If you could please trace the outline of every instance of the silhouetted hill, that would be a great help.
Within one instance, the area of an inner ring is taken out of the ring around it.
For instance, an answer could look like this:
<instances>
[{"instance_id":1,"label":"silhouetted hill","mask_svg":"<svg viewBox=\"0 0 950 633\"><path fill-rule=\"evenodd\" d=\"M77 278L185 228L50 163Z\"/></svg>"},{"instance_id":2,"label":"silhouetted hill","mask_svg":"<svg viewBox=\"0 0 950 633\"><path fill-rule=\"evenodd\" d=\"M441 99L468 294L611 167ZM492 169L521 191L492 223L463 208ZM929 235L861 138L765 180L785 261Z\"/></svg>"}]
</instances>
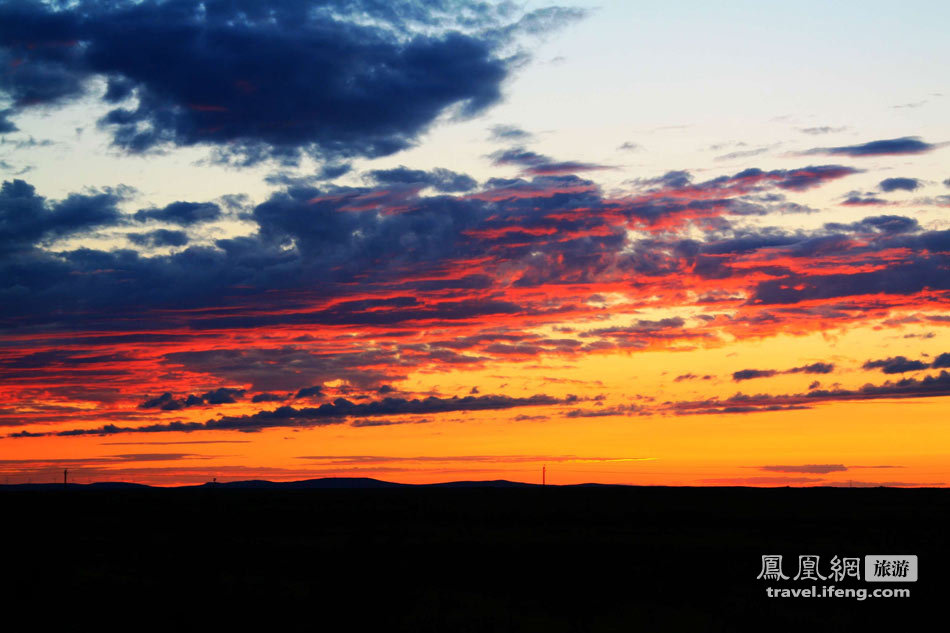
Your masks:
<instances>
[{"instance_id":1,"label":"silhouetted hill","mask_svg":"<svg viewBox=\"0 0 950 633\"><path fill-rule=\"evenodd\" d=\"M122 610L132 610L132 620L175 625L203 616L214 620L216 628L256 618L289 618L317 629L400 632L444 631L599 632L916 631L933 616L944 617L950 565L946 529L950 522L950 489L702 488L615 486L542 486L504 482L457 482L453 485L405 486L371 479L345 478L282 483L254 482L172 488L78 486L67 491L52 484L0 494L3 577L13 582L3 598L5 616L42 617L53 611L69 616L71 629L118 619ZM794 580L801 554L820 556L821 573L827 575L832 557L860 557L867 554L916 554L920 562L920 581L908 584L912 597L897 599L783 599L766 596L766 587L875 587L853 579L823 582ZM786 580L770 582L758 578L764 555L783 555Z\"/></svg>"},{"instance_id":2,"label":"silhouetted hill","mask_svg":"<svg viewBox=\"0 0 950 633\"><path fill-rule=\"evenodd\" d=\"M93 483L82 485L89 489L97 489L108 490L113 489L117 490L130 489L143 489L151 487L143 484L126 482L93 482ZM75 484L68 484L71 487Z\"/></svg>"},{"instance_id":3,"label":"silhouetted hill","mask_svg":"<svg viewBox=\"0 0 950 633\"><path fill-rule=\"evenodd\" d=\"M222 482L209 482L197 485L172 487L160 487L169 489L204 488L215 489L269 490L336 489L372 489L421 488L521 488L541 487L535 484L502 480L474 481L454 481L425 484L412 484L391 482L372 478L329 477L294 481L247 480ZM98 482L87 484L68 483L68 489L111 489L134 488L153 488L149 485L124 482ZM63 484L59 483L9 484L0 486L0 489L33 490L63 490ZM585 486L591 486L596 484L581 484Z\"/></svg>"},{"instance_id":4,"label":"silhouetted hill","mask_svg":"<svg viewBox=\"0 0 950 633\"><path fill-rule=\"evenodd\" d=\"M144 484L125 482L95 482L87 484L68 483L68 490L118 490L147 489L152 487ZM4 484L0 485L0 490L43 491L62 491L65 486L61 483L26 483L22 484Z\"/></svg>"},{"instance_id":5,"label":"silhouetted hill","mask_svg":"<svg viewBox=\"0 0 950 633\"><path fill-rule=\"evenodd\" d=\"M265 480L254 480L207 483L199 486L205 488L248 489L283 490L314 489L369 489L398 488L411 485L384 481L371 478L320 478L315 479L285 482L276 482Z\"/></svg>"},{"instance_id":6,"label":"silhouetted hill","mask_svg":"<svg viewBox=\"0 0 950 633\"><path fill-rule=\"evenodd\" d=\"M424 487L439 488L530 488L539 487L539 484L534 484L504 480L490 480L486 481L458 481L423 484Z\"/></svg>"},{"instance_id":7,"label":"silhouetted hill","mask_svg":"<svg viewBox=\"0 0 950 633\"><path fill-rule=\"evenodd\" d=\"M69 483L68 489L143 489L152 488L173 490L179 489L210 488L252 490L352 489L446 488L543 488L541 484L499 480L470 480L415 484L391 482L372 478L358 477L354 478L340 477L329 477L292 481L248 480L221 482L210 482L194 485L159 487L127 482L96 482L87 484ZM700 487L678 486L638 486L622 484L608 484L589 482L578 484L547 484L548 488L568 489L573 488L585 488L589 489L632 488L730 490L746 490L750 488L738 486ZM26 484L8 484L0 485L0 489L47 491L63 490L63 483L28 483ZM814 486L808 489L824 489L829 487Z\"/></svg>"}]
</instances>

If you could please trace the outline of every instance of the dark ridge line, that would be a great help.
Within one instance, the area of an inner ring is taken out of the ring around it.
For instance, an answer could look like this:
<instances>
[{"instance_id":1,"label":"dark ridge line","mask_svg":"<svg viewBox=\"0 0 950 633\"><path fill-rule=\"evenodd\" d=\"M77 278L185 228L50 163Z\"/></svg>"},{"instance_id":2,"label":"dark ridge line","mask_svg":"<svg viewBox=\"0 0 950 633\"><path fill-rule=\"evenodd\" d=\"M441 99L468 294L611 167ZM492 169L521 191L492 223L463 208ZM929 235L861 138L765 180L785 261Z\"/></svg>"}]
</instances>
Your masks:
<instances>
[{"instance_id":1,"label":"dark ridge line","mask_svg":"<svg viewBox=\"0 0 950 633\"><path fill-rule=\"evenodd\" d=\"M370 478L331 477L292 481L246 480L224 482L213 482L175 486L157 486L127 482L95 482L86 484L38 483L0 484L0 490L35 490L39 491L86 490L145 490L227 489L240 490L304 490L327 489L371 490L390 489L479 489L490 488L517 489L556 488L560 489L577 488L611 488L716 490L759 489L846 489L842 486L681 486L590 483L570 484L543 484L498 480L466 480L419 484L400 483ZM935 490L943 488L933 486L907 487L882 486L862 486L856 489L920 489Z\"/></svg>"}]
</instances>

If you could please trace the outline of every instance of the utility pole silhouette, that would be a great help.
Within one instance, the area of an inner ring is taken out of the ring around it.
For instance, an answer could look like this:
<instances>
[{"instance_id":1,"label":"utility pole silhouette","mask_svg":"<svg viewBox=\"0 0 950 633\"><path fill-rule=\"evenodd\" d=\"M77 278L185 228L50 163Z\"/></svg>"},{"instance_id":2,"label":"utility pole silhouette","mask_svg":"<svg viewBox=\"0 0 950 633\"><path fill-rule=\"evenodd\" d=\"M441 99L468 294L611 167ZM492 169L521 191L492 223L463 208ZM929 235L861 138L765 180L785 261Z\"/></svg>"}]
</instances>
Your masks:
<instances>
[{"instance_id":1,"label":"utility pole silhouette","mask_svg":"<svg viewBox=\"0 0 950 633\"><path fill-rule=\"evenodd\" d=\"M63 476L63 480L64 490L68 488L67 480L68 470L69 469L64 469Z\"/></svg>"},{"instance_id":2,"label":"utility pole silhouette","mask_svg":"<svg viewBox=\"0 0 950 633\"><path fill-rule=\"evenodd\" d=\"M542 486L546 486L546 465L543 465L542 470Z\"/></svg>"}]
</instances>

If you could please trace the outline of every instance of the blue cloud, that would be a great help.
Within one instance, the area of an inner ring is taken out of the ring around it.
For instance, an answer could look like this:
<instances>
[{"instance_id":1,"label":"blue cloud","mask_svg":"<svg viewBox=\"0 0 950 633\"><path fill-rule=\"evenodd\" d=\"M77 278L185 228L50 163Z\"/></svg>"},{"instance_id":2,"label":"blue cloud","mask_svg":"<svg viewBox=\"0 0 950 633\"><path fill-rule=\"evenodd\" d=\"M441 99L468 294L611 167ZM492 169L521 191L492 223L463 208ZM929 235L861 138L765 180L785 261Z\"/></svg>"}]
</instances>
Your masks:
<instances>
[{"instance_id":1,"label":"blue cloud","mask_svg":"<svg viewBox=\"0 0 950 633\"><path fill-rule=\"evenodd\" d=\"M372 0L326 0L316 3L299 0L207 0L199 4L188 0L81 0L70 4L27 1L0 6L0 67L0 94L14 103L13 113L66 102L86 94L91 76L108 79L103 101L115 105L99 123L112 132L114 144L133 153L166 146L213 145L218 159L245 164L273 158L293 164L302 152L321 157L384 156L409 147L420 133L450 107L461 116L475 115L501 99L501 85L520 56L501 52L517 35L556 28L582 14L556 8L543 9L518 16L500 6L470 0L395 0L383 3Z\"/></svg>"},{"instance_id":2,"label":"blue cloud","mask_svg":"<svg viewBox=\"0 0 950 633\"><path fill-rule=\"evenodd\" d=\"M805 154L816 154L841 155L855 157L860 157L886 155L917 154L934 150L937 146L923 141L918 137L902 137L897 139L877 140L858 145L820 148L814 148L805 152Z\"/></svg>"},{"instance_id":3,"label":"blue cloud","mask_svg":"<svg viewBox=\"0 0 950 633\"><path fill-rule=\"evenodd\" d=\"M921 184L918 179L901 177L883 179L879 184L882 191L887 192L891 192L896 190L913 191L919 188Z\"/></svg>"}]
</instances>

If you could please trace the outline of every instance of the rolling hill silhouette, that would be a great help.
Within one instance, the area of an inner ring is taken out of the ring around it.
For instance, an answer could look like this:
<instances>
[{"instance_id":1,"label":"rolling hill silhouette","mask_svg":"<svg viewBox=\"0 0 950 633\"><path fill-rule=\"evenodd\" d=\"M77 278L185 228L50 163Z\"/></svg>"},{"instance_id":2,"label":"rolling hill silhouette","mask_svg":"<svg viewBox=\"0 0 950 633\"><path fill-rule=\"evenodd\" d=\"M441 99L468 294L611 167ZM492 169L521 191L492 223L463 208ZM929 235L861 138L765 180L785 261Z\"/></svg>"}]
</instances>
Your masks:
<instances>
[{"instance_id":1,"label":"rolling hill silhouette","mask_svg":"<svg viewBox=\"0 0 950 633\"><path fill-rule=\"evenodd\" d=\"M145 488L207 488L277 490L329 489L380 489L415 488L541 488L540 484L517 482L506 480L492 480L482 481L476 480L454 481L420 484L399 483L365 477L328 477L294 481L247 480L221 482L207 482L202 484L167 487L158 487L126 482L98 482L86 484L68 483L68 489L122 489ZM63 483L29 483L27 484L10 484L0 485L0 489L63 490ZM604 484L578 484L558 487L581 487L600 486Z\"/></svg>"}]
</instances>

